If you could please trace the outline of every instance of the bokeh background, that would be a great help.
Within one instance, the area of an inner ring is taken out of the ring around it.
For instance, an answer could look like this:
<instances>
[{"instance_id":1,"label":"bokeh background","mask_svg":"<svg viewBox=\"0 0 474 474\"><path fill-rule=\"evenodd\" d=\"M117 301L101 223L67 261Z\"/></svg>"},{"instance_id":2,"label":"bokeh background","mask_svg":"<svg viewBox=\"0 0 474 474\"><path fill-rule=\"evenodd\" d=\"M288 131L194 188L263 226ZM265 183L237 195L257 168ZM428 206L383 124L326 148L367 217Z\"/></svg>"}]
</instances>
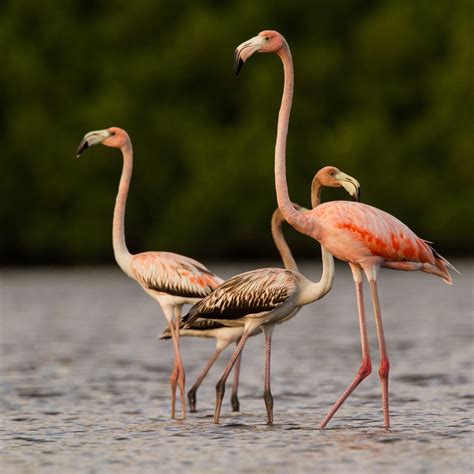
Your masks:
<instances>
[{"instance_id":1,"label":"bokeh background","mask_svg":"<svg viewBox=\"0 0 474 474\"><path fill-rule=\"evenodd\" d=\"M288 144L288 179L292 200L309 206L309 186L315 170L332 163L361 181L363 200L396 215L424 238L435 241L437 250L448 256L471 253L474 203L472 49L473 6L469 0L377 0L253 1L166 1L4 0L0 6L1 73L0 145L2 162L0 177L0 257L2 264L88 264L112 262L111 217L121 166L120 152L99 146L86 152L79 161L74 158L77 145L86 132L115 125L125 128L132 138L135 154L134 174L127 209L127 240L131 251L170 250L202 259L276 258L269 231L270 215L276 205L273 180L273 151L282 83L281 63L273 54L252 57L237 80L232 73L234 47L264 29L277 29L285 35L292 50L296 72L295 95ZM300 236L288 236L298 256L314 255L314 243ZM344 197L343 193L332 189L325 194L326 200Z\"/></svg>"}]
</instances>

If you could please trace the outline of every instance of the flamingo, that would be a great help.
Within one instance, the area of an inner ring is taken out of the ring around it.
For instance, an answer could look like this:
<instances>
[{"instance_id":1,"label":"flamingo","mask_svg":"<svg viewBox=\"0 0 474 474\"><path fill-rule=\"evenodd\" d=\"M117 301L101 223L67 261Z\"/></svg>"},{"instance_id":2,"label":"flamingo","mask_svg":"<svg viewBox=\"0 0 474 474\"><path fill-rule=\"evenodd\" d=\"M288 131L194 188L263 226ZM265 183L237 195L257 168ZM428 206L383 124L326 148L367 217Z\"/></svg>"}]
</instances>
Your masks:
<instances>
[{"instance_id":1,"label":"flamingo","mask_svg":"<svg viewBox=\"0 0 474 474\"><path fill-rule=\"evenodd\" d=\"M168 322L172 336L175 354L175 361L173 371L170 377L171 391L171 417L175 418L176 385L180 390L182 417L186 417L186 409L184 393L185 373L179 349L179 332L172 325L175 318L178 328L183 304L194 304L224 281L198 261L181 255L169 252L145 252L133 255L129 251L126 244L124 227L126 202L131 179L133 162L133 153L131 141L126 131L117 127L111 127L103 130L93 131L86 134L80 143L76 154L78 158L88 147L99 144L109 147L120 149L123 157L123 167L113 215L113 248L116 261L125 274L136 281L144 291L159 303Z\"/></svg>"},{"instance_id":2,"label":"flamingo","mask_svg":"<svg viewBox=\"0 0 474 474\"><path fill-rule=\"evenodd\" d=\"M381 267L397 270L426 272L441 277L447 284L453 284L448 269L457 270L444 258L400 221L391 215L374 207L357 202L335 201L325 203L306 213L296 210L292 205L289 197L286 176L286 144L293 92L294 76L291 52L285 39L279 32L267 30L236 47L234 61L237 76L245 62L255 53L276 53L282 61L284 73L283 93L279 112L275 150L275 183L278 205L288 223L300 232L315 239L329 252L337 258L348 263L351 268L355 285L358 310L361 342L362 360L360 368L352 381L321 422L320 426L322 430L352 392L371 372L371 362L367 336L363 295L363 278L364 272L369 284L375 317L380 359L379 375L382 389L382 406L385 428L390 428L388 384L389 365L377 288L377 275Z\"/></svg>"},{"instance_id":3,"label":"flamingo","mask_svg":"<svg viewBox=\"0 0 474 474\"><path fill-rule=\"evenodd\" d=\"M272 333L275 325L286 321L295 315L302 306L313 302L325 296L331 289L334 276L334 264L332 255L322 247L322 263L323 269L320 281L316 283L309 280L299 273L295 262L287 246L287 250L279 247L286 268L264 268L243 273L230 278L191 308L182 320L185 328L198 319L210 319L231 327L243 327L243 334L227 365L221 378L216 385L216 402L214 423L219 423L220 414L226 381L248 338L262 328L265 338L264 398L267 414L267 424L273 425L273 399L270 388L270 362ZM359 183L353 178L332 167L326 167L314 177L313 184L312 201L314 206L319 204L321 186L345 187L352 196L359 197ZM276 240L277 245L282 243Z\"/></svg>"},{"instance_id":4,"label":"flamingo","mask_svg":"<svg viewBox=\"0 0 474 474\"><path fill-rule=\"evenodd\" d=\"M191 414L196 411L196 395L197 391L210 369L223 351L232 343L238 343L243 334L244 330L243 326L237 327L229 327L212 320L199 320L190 324L188 329L181 328L179 332L181 337L191 337L216 338L216 346L215 350L202 370L188 393L188 399ZM282 230L282 226L284 219L278 207L272 215L271 224L271 230L273 239L282 259L285 268L297 271L297 266L290 249L284 237ZM233 412L238 412L240 407L238 396L238 384L241 360L241 353L236 362L234 369L234 378L232 388L231 404ZM172 336L169 327L166 327L159 339L168 339ZM250 335L253 336L260 332L259 328Z\"/></svg>"}]
</instances>

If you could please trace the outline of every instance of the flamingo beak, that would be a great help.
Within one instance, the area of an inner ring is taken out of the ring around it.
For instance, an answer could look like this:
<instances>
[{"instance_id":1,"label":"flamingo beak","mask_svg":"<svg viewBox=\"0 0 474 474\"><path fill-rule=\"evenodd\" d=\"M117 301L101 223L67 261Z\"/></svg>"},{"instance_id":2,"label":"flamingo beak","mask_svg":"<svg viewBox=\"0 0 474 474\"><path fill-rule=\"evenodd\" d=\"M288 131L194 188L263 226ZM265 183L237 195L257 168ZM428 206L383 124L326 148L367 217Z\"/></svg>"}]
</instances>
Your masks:
<instances>
[{"instance_id":1,"label":"flamingo beak","mask_svg":"<svg viewBox=\"0 0 474 474\"><path fill-rule=\"evenodd\" d=\"M88 148L103 142L106 139L111 136L111 132L107 130L101 130L97 131L92 131L86 134L83 139L82 139L76 152L76 156L77 158Z\"/></svg>"},{"instance_id":2,"label":"flamingo beak","mask_svg":"<svg viewBox=\"0 0 474 474\"><path fill-rule=\"evenodd\" d=\"M236 49L234 55L234 67L235 75L238 76L246 60L250 57L262 47L265 43L265 39L260 36L255 36L249 40L239 45Z\"/></svg>"},{"instance_id":3,"label":"flamingo beak","mask_svg":"<svg viewBox=\"0 0 474 474\"><path fill-rule=\"evenodd\" d=\"M349 194L355 201L360 202L361 196L360 184L356 179L340 171L336 177L336 179L340 184Z\"/></svg>"}]
</instances>

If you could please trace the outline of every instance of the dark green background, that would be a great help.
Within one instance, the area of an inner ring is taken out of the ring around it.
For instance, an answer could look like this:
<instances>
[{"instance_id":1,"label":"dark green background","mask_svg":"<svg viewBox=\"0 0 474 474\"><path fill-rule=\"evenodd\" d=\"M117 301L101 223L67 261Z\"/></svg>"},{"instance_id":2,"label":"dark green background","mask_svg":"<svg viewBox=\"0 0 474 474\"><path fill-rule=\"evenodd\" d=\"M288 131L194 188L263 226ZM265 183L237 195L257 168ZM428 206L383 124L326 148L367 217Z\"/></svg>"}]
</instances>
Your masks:
<instances>
[{"instance_id":1,"label":"dark green background","mask_svg":"<svg viewBox=\"0 0 474 474\"><path fill-rule=\"evenodd\" d=\"M9 0L0 5L1 89L0 251L2 263L94 263L111 261L111 217L121 166L120 152L98 146L75 160L75 149L86 132L115 125L127 129L134 145L135 165L127 212L127 235L130 251L169 250L204 259L275 258L269 230L270 215L276 205L273 177L273 150L282 83L281 63L274 55L255 55L237 80L232 73L234 47L264 29L277 29L285 35L293 52L296 76L294 104L288 143L288 176L291 199L309 206L309 186L314 172L324 165L335 165L361 181L363 200L395 215L446 255L470 253L473 223L473 173L472 4L469 0L301 1L151 1ZM307 238L291 236L299 256L314 255L316 245ZM343 198L344 193L331 189L324 194L327 199Z\"/></svg>"}]
</instances>

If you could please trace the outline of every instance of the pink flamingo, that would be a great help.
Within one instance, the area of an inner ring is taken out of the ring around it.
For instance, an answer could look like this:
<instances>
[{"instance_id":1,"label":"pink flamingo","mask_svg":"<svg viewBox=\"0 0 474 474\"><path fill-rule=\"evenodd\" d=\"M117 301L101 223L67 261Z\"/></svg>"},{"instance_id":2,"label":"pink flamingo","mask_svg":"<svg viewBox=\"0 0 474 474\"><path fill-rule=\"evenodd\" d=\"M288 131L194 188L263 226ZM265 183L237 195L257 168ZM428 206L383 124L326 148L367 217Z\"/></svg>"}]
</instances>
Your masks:
<instances>
[{"instance_id":1,"label":"pink flamingo","mask_svg":"<svg viewBox=\"0 0 474 474\"><path fill-rule=\"evenodd\" d=\"M275 151L275 181L278 204L287 222L300 232L318 240L324 248L338 259L348 262L352 271L356 289L362 352L362 362L359 370L351 383L332 407L321 423L323 429L332 417L351 393L371 371L371 363L367 336L363 295L363 274L365 274L370 286L381 360L379 369L382 391L382 404L385 428L390 427L388 386L389 364L383 329L377 289L377 274L380 267L408 271L418 270L439 276L448 284L453 283L447 268L456 269L423 240L416 236L407 226L386 212L365 204L345 201L336 201L325 203L306 213L300 212L293 207L289 197L286 176L286 144L293 92L294 76L292 59L289 47L284 37L276 31L264 31L238 46L235 53L235 66L237 75L245 61L255 53L276 53L283 63L284 77L283 94L279 113Z\"/></svg>"},{"instance_id":2,"label":"pink flamingo","mask_svg":"<svg viewBox=\"0 0 474 474\"><path fill-rule=\"evenodd\" d=\"M159 303L168 322L171 332L175 353L175 364L170 378L171 390L171 418L175 417L176 384L179 386L181 399L182 417L186 416L186 410L184 393L185 373L179 349L179 333L172 324L176 319L176 327L179 327L183 304L193 304L203 297L207 295L223 281L199 262L184 256L168 252L146 252L132 255L126 246L124 225L126 202L132 174L133 158L132 144L128 135L122 128L113 127L103 130L93 131L86 134L80 143L77 152L78 157L88 148L94 145L100 144L121 150L123 157L123 167L113 215L113 248L116 261L125 274L139 283L143 290Z\"/></svg>"},{"instance_id":3,"label":"pink flamingo","mask_svg":"<svg viewBox=\"0 0 474 474\"><path fill-rule=\"evenodd\" d=\"M216 403L214 423L218 423L225 389L225 383L248 338L262 329L265 336L265 355L264 398L267 414L267 423L271 425L273 421L273 399L270 388L270 362L272 333L275 325L286 321L294 316L302 306L320 299L330 291L334 276L334 265L332 255L322 247L322 258L323 272L319 282L313 283L298 272L296 264L286 243L286 250L282 245L283 241L276 240L286 268L268 268L249 271L230 278L191 308L188 314L183 317L184 328L198 319L211 319L228 326L243 326L243 334L216 387ZM359 183L353 178L333 167L325 167L313 179L312 198L313 207L318 205L322 186L343 187L352 195L359 198Z\"/></svg>"}]
</instances>

